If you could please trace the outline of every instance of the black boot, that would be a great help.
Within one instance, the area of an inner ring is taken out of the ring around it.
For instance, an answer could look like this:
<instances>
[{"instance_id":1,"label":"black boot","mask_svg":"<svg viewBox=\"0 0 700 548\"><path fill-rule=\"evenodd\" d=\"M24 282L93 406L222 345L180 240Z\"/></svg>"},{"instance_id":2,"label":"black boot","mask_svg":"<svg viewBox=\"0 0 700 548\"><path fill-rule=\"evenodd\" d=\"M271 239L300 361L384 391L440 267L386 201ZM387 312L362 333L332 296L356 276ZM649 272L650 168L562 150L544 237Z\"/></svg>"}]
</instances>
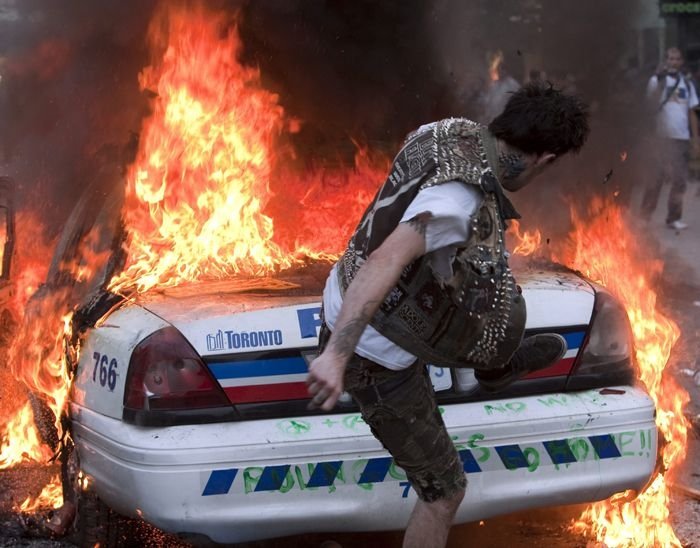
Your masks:
<instances>
[{"instance_id":1,"label":"black boot","mask_svg":"<svg viewBox=\"0 0 700 548\"><path fill-rule=\"evenodd\" d=\"M561 335L552 333L531 336L524 339L507 364L501 368L488 370L475 370L475 376L482 388L488 392L499 392L514 382L531 373L549 367L561 359L567 351L567 345L565 340Z\"/></svg>"}]
</instances>

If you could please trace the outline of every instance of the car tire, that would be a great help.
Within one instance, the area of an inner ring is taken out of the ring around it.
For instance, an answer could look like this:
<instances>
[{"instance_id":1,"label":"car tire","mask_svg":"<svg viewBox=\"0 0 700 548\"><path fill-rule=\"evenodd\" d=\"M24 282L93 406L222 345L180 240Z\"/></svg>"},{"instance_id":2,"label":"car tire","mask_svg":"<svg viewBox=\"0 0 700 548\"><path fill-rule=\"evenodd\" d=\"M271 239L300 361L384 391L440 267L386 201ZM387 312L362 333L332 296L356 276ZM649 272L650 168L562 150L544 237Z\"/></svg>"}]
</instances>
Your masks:
<instances>
[{"instance_id":1,"label":"car tire","mask_svg":"<svg viewBox=\"0 0 700 548\"><path fill-rule=\"evenodd\" d=\"M76 525L77 546L108 548L119 548L139 545L137 533L134 520L120 515L108 506L93 492L89 490L81 494Z\"/></svg>"},{"instance_id":2,"label":"car tire","mask_svg":"<svg viewBox=\"0 0 700 548\"><path fill-rule=\"evenodd\" d=\"M51 409L41 395L33 392L28 392L28 397L34 417L34 421L41 441L47 445L53 451L57 450L59 443L59 433L55 424L55 417Z\"/></svg>"}]
</instances>

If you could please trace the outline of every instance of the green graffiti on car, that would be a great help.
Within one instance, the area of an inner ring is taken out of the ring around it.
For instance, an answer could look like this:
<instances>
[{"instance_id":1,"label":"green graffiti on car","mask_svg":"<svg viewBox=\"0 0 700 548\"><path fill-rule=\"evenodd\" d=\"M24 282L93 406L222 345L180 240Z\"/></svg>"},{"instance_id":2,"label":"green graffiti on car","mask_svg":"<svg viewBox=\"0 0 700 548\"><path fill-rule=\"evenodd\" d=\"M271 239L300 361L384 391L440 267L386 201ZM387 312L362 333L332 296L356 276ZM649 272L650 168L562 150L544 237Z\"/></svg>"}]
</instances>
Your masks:
<instances>
[{"instance_id":1,"label":"green graffiti on car","mask_svg":"<svg viewBox=\"0 0 700 548\"><path fill-rule=\"evenodd\" d=\"M302 420L296 419L289 419L281 421L277 424L278 429L282 431L283 433L292 435L297 436L305 434L309 432L311 428L311 423Z\"/></svg>"},{"instance_id":2,"label":"green graffiti on car","mask_svg":"<svg viewBox=\"0 0 700 548\"><path fill-rule=\"evenodd\" d=\"M519 413L525 410L527 406L525 402L509 402L504 404L488 404L484 405L484 409L488 415L492 415L496 412L502 413L506 413L510 412L515 413Z\"/></svg>"}]
</instances>

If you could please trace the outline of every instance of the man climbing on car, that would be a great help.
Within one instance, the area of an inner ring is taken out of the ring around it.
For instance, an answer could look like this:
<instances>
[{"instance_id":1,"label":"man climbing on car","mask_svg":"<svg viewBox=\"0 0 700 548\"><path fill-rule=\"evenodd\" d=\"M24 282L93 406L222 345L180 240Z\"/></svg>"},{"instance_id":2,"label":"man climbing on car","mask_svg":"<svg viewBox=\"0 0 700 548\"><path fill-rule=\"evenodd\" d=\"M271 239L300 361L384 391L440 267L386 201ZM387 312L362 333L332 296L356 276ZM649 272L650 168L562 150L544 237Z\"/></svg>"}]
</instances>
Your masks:
<instances>
[{"instance_id":1,"label":"man climbing on car","mask_svg":"<svg viewBox=\"0 0 700 548\"><path fill-rule=\"evenodd\" d=\"M442 420L425 364L472 368L482 388L495 393L527 374L547 367L563 357L567 344L558 334L542 334L523 339L526 314L525 304L508 266L504 237L507 220L519 217L503 190L516 191L526 186L560 155L581 149L588 135L587 108L579 99L542 84L531 84L513 93L503 112L486 127L465 119L447 119L423 126L409 136L393 163L389 176L364 214L342 257L331 271L324 290L322 323L319 339L321 354L311 363L307 380L312 406L331 411L344 389L360 406L364 421L406 473L419 498L406 528L404 547L444 546L455 513L465 494L466 482L463 466Z\"/></svg>"}]
</instances>

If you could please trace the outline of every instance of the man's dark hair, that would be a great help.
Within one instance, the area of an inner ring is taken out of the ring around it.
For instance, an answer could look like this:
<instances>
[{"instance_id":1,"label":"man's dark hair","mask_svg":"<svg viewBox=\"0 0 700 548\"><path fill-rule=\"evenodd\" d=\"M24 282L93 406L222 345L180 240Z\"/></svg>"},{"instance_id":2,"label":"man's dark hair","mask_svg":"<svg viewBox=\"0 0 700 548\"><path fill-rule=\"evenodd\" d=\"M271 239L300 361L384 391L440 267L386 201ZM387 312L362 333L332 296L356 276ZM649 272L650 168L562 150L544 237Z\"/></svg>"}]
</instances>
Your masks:
<instances>
[{"instance_id":1,"label":"man's dark hair","mask_svg":"<svg viewBox=\"0 0 700 548\"><path fill-rule=\"evenodd\" d=\"M587 105L577 96L565 94L549 84L534 82L526 85L512 94L503 111L488 126L489 131L497 138L526 153L539 155L547 152L562 155L570 151L578 151L583 145L589 133Z\"/></svg>"}]
</instances>

